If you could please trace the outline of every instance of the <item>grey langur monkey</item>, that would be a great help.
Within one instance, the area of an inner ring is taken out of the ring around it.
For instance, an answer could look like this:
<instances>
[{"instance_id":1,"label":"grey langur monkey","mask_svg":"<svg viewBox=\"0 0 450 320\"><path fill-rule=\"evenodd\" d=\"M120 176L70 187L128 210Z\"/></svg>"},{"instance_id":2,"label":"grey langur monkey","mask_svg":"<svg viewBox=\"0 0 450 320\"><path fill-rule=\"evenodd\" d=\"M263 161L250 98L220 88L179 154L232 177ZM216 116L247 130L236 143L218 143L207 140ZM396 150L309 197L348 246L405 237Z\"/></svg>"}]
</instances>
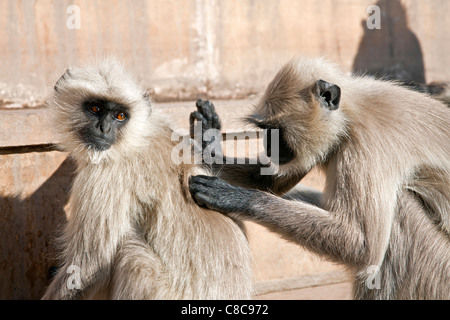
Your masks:
<instances>
[{"instance_id":1,"label":"grey langur monkey","mask_svg":"<svg viewBox=\"0 0 450 320\"><path fill-rule=\"evenodd\" d=\"M392 82L348 75L332 64L322 59L294 58L283 67L268 86L263 97L246 121L261 129L276 129L280 131L279 164L274 164L277 174L263 177L258 173L262 165L212 165L212 169L223 179L199 175L190 178L190 191L197 203L235 218L250 220L261 224L285 238L333 261L345 264L354 276L353 293L355 299L450 299L450 110L443 104L424 94L413 91ZM293 187L316 165L326 174L326 185L319 207L300 201L292 201L278 197Z\"/></svg>"},{"instance_id":2,"label":"grey langur monkey","mask_svg":"<svg viewBox=\"0 0 450 320\"><path fill-rule=\"evenodd\" d=\"M98 63L80 68L70 68L55 84L54 91L47 104L54 118L52 122L60 139L62 148L76 161L77 169L70 195L68 221L60 238L60 268L44 294L43 299L67 299L86 298L109 299L249 299L252 293L251 255L242 223L219 213L198 207L188 192L188 177L193 174L211 174L208 170L197 165L177 164L171 158L171 151L178 142L171 140L172 130L163 114L152 109L150 98L115 59L107 59Z\"/></svg>"}]
</instances>

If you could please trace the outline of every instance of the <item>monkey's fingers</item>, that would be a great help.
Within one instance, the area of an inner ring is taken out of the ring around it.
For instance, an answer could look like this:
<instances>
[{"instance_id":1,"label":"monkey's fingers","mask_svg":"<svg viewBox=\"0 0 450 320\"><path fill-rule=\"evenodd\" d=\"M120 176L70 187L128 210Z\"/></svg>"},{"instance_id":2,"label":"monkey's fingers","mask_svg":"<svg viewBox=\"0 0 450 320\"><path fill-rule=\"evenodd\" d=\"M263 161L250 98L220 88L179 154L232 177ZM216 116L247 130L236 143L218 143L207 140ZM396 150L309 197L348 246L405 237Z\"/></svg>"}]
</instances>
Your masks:
<instances>
[{"instance_id":1,"label":"monkey's fingers","mask_svg":"<svg viewBox=\"0 0 450 320\"><path fill-rule=\"evenodd\" d=\"M208 100L207 103L211 113L211 127L216 129L221 130L221 123L219 115L216 112L213 103Z\"/></svg>"},{"instance_id":2,"label":"monkey's fingers","mask_svg":"<svg viewBox=\"0 0 450 320\"><path fill-rule=\"evenodd\" d=\"M229 213L229 211L221 202L216 199L214 194L212 195L208 192L204 186L194 185L190 188L190 190L193 198L196 203L200 206L205 207L211 210L217 211L224 214ZM203 191L193 191L195 190L205 190Z\"/></svg>"},{"instance_id":3,"label":"monkey's fingers","mask_svg":"<svg viewBox=\"0 0 450 320\"><path fill-rule=\"evenodd\" d=\"M207 204L209 203L210 199L207 195L201 193L197 193L192 195L194 200L199 206L206 207L208 208L208 206Z\"/></svg>"},{"instance_id":4,"label":"monkey's fingers","mask_svg":"<svg viewBox=\"0 0 450 320\"><path fill-rule=\"evenodd\" d=\"M218 187L221 183L228 184L228 183L217 177L211 176L202 175L198 175L196 176L190 176L188 181L190 186L196 187L198 189L194 189L192 190L206 192L209 190L212 191L212 188L214 188Z\"/></svg>"},{"instance_id":5,"label":"monkey's fingers","mask_svg":"<svg viewBox=\"0 0 450 320\"><path fill-rule=\"evenodd\" d=\"M211 199L209 195L208 194L207 189L204 185L197 183L193 183L190 177L189 182L189 190L194 200L198 205L203 206L207 206L210 202L211 204Z\"/></svg>"},{"instance_id":6,"label":"monkey's fingers","mask_svg":"<svg viewBox=\"0 0 450 320\"><path fill-rule=\"evenodd\" d=\"M214 105L208 100L203 100L199 99L196 103L196 108L197 106L198 111L208 123L206 128L212 128L220 130L221 128L221 123L218 114L216 113Z\"/></svg>"},{"instance_id":7,"label":"monkey's fingers","mask_svg":"<svg viewBox=\"0 0 450 320\"><path fill-rule=\"evenodd\" d=\"M245 210L250 200L255 194L256 190L248 190L240 187L234 186L223 180L217 177L200 175L198 176L193 176L189 178L189 189L195 202L198 204L227 215L231 213L236 217L241 216L245 216Z\"/></svg>"},{"instance_id":8,"label":"monkey's fingers","mask_svg":"<svg viewBox=\"0 0 450 320\"><path fill-rule=\"evenodd\" d=\"M196 106L198 110L202 115L203 117L209 121L211 121L212 117L212 111L211 104L208 100L204 101L200 99L196 102Z\"/></svg>"},{"instance_id":9,"label":"monkey's fingers","mask_svg":"<svg viewBox=\"0 0 450 320\"><path fill-rule=\"evenodd\" d=\"M210 100L206 100L204 104L204 106L208 108L211 113L213 114L215 113L215 109L214 105Z\"/></svg>"},{"instance_id":10,"label":"monkey's fingers","mask_svg":"<svg viewBox=\"0 0 450 320\"><path fill-rule=\"evenodd\" d=\"M199 99L196 103L196 105L198 110L206 119L211 120L212 120L214 116L217 116L213 103L208 100L202 101L204 100Z\"/></svg>"},{"instance_id":11,"label":"monkey's fingers","mask_svg":"<svg viewBox=\"0 0 450 320\"><path fill-rule=\"evenodd\" d=\"M199 111L193 111L190 115L189 121L190 127L190 134L191 138L194 138L194 135L195 121L199 122L199 120L202 124L202 132L206 130L208 125L208 122Z\"/></svg>"},{"instance_id":12,"label":"monkey's fingers","mask_svg":"<svg viewBox=\"0 0 450 320\"><path fill-rule=\"evenodd\" d=\"M199 182L203 180L208 180L212 181L213 180L219 180L220 178L214 176L202 175L197 175L195 176L190 176L189 181L195 182Z\"/></svg>"},{"instance_id":13,"label":"monkey's fingers","mask_svg":"<svg viewBox=\"0 0 450 320\"><path fill-rule=\"evenodd\" d=\"M207 102L209 103L210 107L212 112L215 113L215 107L213 103L208 100Z\"/></svg>"},{"instance_id":14,"label":"monkey's fingers","mask_svg":"<svg viewBox=\"0 0 450 320\"><path fill-rule=\"evenodd\" d=\"M212 128L219 129L217 130L221 130L221 122L218 115L216 114L214 114L212 120Z\"/></svg>"},{"instance_id":15,"label":"monkey's fingers","mask_svg":"<svg viewBox=\"0 0 450 320\"><path fill-rule=\"evenodd\" d=\"M200 108L200 106L205 102L201 99L198 99L196 102L196 107L199 108Z\"/></svg>"}]
</instances>

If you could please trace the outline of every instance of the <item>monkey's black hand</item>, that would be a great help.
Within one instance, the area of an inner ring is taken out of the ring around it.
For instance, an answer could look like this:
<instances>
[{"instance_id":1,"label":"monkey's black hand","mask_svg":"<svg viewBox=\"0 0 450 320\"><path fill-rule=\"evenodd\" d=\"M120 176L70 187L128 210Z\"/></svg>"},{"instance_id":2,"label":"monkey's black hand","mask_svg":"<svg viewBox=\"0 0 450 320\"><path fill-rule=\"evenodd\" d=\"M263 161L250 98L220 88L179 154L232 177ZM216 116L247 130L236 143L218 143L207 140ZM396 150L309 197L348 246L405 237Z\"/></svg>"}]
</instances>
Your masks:
<instances>
[{"instance_id":1,"label":"monkey's black hand","mask_svg":"<svg viewBox=\"0 0 450 320\"><path fill-rule=\"evenodd\" d=\"M190 122L191 128L195 120L201 121L205 130L212 129L216 129L221 130L221 123L218 114L216 113L214 105L208 100L204 101L200 99L196 102L197 111L192 112L190 116Z\"/></svg>"},{"instance_id":2,"label":"monkey's black hand","mask_svg":"<svg viewBox=\"0 0 450 320\"><path fill-rule=\"evenodd\" d=\"M197 111L192 112L190 115L190 134L191 138L195 138L195 121L197 121L197 124L201 124L202 151L211 143L214 143L215 139L212 136L211 139L204 139L205 132L211 129L221 130L221 123L219 117L216 112L213 104L208 100L204 101L200 99L196 103Z\"/></svg>"},{"instance_id":3,"label":"monkey's black hand","mask_svg":"<svg viewBox=\"0 0 450 320\"><path fill-rule=\"evenodd\" d=\"M201 175L189 177L189 189L195 201L200 205L205 206L210 209L218 211L222 213L229 213L249 215L251 210L251 203L254 198L254 196L260 192L256 190L251 190L232 185L219 178Z\"/></svg>"}]
</instances>

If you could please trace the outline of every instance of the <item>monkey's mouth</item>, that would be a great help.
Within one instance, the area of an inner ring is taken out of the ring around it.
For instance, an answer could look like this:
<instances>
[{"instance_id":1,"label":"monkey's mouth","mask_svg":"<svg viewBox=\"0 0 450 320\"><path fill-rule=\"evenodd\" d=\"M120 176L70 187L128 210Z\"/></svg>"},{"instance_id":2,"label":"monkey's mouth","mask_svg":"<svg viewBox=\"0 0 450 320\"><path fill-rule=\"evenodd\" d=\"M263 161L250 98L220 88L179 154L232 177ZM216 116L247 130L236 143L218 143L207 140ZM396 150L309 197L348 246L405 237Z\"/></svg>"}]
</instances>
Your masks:
<instances>
[{"instance_id":1,"label":"monkey's mouth","mask_svg":"<svg viewBox=\"0 0 450 320\"><path fill-rule=\"evenodd\" d=\"M264 143L266 154L272 161L281 165L288 163L294 159L295 155L294 153L286 141L284 137L285 133L283 129L279 128L265 128L264 133Z\"/></svg>"},{"instance_id":2,"label":"monkey's mouth","mask_svg":"<svg viewBox=\"0 0 450 320\"><path fill-rule=\"evenodd\" d=\"M109 141L101 137L89 135L90 136L84 136L83 139L84 142L88 148L97 151L105 151L109 149L111 147L112 143Z\"/></svg>"},{"instance_id":3,"label":"monkey's mouth","mask_svg":"<svg viewBox=\"0 0 450 320\"><path fill-rule=\"evenodd\" d=\"M111 144L105 141L100 141L98 140L93 143L89 144L89 146L93 149L97 151L104 151L108 150L111 146Z\"/></svg>"},{"instance_id":4,"label":"monkey's mouth","mask_svg":"<svg viewBox=\"0 0 450 320\"><path fill-rule=\"evenodd\" d=\"M245 121L259 128L264 130L264 145L267 156L274 162L281 165L287 163L291 161L296 157L294 152L287 142L285 138L286 131L281 127L277 125L273 124L267 123L262 119L257 116L253 115L244 119Z\"/></svg>"}]
</instances>

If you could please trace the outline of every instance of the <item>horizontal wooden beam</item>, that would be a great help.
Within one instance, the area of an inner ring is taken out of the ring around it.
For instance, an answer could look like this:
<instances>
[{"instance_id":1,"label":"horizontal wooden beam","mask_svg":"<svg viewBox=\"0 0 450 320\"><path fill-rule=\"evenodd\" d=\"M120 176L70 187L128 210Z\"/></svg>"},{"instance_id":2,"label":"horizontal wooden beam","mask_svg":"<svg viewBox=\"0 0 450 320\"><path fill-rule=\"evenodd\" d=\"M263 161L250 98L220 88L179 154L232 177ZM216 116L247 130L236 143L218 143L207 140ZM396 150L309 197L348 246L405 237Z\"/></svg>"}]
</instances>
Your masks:
<instances>
[{"instance_id":1,"label":"horizontal wooden beam","mask_svg":"<svg viewBox=\"0 0 450 320\"><path fill-rule=\"evenodd\" d=\"M32 146L57 144L58 140L48 123L49 115L49 110L42 108L34 108L30 109L0 109L0 148L13 148L27 146ZM244 125L239 119L249 113L253 102L249 100L219 100L214 102L217 111L221 118L223 127L227 131L238 132L243 131ZM188 101L186 102L162 103L155 103L154 108L166 113L174 128L189 130L189 116L192 111L196 110L195 101Z\"/></svg>"},{"instance_id":2,"label":"horizontal wooden beam","mask_svg":"<svg viewBox=\"0 0 450 320\"><path fill-rule=\"evenodd\" d=\"M293 290L311 287L326 285L351 281L351 277L345 272L341 271L330 271L321 273L306 275L298 277L293 278L281 279L277 279L265 281L262 281L255 283L255 295L260 295L269 293L278 292L289 290Z\"/></svg>"},{"instance_id":3,"label":"horizontal wooden beam","mask_svg":"<svg viewBox=\"0 0 450 320\"><path fill-rule=\"evenodd\" d=\"M55 142L54 135L49 127L47 119L48 115L48 111L45 109L21 109L7 110L0 110L0 148L38 145L47 145Z\"/></svg>"}]
</instances>

